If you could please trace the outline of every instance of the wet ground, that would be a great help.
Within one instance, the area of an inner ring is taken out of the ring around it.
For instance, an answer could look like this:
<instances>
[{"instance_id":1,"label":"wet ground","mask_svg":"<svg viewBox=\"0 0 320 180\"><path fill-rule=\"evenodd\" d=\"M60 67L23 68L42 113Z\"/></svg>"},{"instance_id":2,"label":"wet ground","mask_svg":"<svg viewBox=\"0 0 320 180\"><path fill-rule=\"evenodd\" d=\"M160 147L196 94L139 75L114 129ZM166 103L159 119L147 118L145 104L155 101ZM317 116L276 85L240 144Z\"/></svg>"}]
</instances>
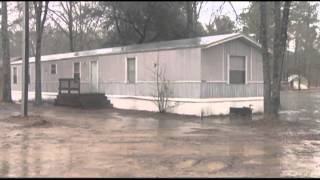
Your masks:
<instances>
[{"instance_id":1,"label":"wet ground","mask_svg":"<svg viewBox=\"0 0 320 180\"><path fill-rule=\"evenodd\" d=\"M312 92L290 92L282 93L282 110L280 114L280 120L264 121L259 120L260 116L255 116L253 121L230 120L226 117L213 117L202 119L195 117L167 114L109 109L91 110L82 110L73 108L55 107L51 105L45 105L41 107L31 107L31 117L24 119L18 117L20 105L16 104L0 104L0 177L132 177L320 177L320 92Z\"/></svg>"}]
</instances>

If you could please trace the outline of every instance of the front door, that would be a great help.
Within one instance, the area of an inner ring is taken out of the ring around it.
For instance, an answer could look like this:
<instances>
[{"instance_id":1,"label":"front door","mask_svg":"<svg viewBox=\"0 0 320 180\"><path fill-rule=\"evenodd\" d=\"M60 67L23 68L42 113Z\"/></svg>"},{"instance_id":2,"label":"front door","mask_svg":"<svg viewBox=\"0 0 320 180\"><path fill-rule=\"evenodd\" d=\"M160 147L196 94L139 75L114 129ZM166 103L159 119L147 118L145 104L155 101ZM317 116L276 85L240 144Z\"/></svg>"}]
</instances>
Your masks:
<instances>
[{"instance_id":1,"label":"front door","mask_svg":"<svg viewBox=\"0 0 320 180\"><path fill-rule=\"evenodd\" d=\"M91 92L98 92L98 66L97 61L91 61L90 66L90 86Z\"/></svg>"}]
</instances>

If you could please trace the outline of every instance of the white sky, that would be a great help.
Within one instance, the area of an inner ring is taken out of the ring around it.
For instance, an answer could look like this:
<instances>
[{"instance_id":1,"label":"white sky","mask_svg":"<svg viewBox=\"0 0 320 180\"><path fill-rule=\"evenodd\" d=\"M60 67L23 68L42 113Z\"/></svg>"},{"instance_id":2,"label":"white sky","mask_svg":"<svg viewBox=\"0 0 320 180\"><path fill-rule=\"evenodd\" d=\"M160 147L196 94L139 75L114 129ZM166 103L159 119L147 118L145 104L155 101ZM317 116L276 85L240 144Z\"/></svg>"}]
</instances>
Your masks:
<instances>
[{"instance_id":1,"label":"white sky","mask_svg":"<svg viewBox=\"0 0 320 180\"><path fill-rule=\"evenodd\" d=\"M219 13L219 9L224 2L224 4L222 8L221 15L227 15L232 19L230 20L236 21L236 16L231 6L228 1L204 1L205 5L204 5L202 10L200 14L199 20L202 24L206 24L209 23L211 14L213 13L217 14ZM243 9L249 6L249 1L231 1L232 4L236 11L238 15L243 11Z\"/></svg>"}]
</instances>

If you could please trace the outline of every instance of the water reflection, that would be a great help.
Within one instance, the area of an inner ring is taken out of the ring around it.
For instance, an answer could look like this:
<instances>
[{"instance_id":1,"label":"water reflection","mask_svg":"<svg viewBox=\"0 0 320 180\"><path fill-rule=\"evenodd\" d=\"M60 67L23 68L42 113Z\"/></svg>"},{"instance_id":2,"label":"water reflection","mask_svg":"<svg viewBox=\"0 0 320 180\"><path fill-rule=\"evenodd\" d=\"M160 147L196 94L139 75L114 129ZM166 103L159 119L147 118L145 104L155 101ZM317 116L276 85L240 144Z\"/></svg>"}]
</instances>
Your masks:
<instances>
[{"instance_id":1,"label":"water reflection","mask_svg":"<svg viewBox=\"0 0 320 180\"><path fill-rule=\"evenodd\" d=\"M182 133L178 131L183 124L178 122L178 121L170 119L168 120L166 119L162 119L157 121L158 125L156 129L157 133L157 136L174 136L180 133L180 134Z\"/></svg>"},{"instance_id":2,"label":"water reflection","mask_svg":"<svg viewBox=\"0 0 320 180\"><path fill-rule=\"evenodd\" d=\"M110 112L111 119L93 118L97 116L94 111L85 113L80 117L81 112L76 110L60 112L51 108L52 117L55 113L59 113L59 118L67 117L69 124L76 123L67 127L31 128L14 127L15 129L3 129L4 133L1 138L0 176L4 177L11 176L21 176L25 177L40 176L59 177L82 176L103 176L107 177L125 175L139 176L156 175L163 175L173 176L177 173L189 175L231 176L250 177L309 176L320 177L319 126L320 113L314 113L319 107L318 103L320 96L314 96L310 94L298 95L289 93L284 97L280 122L287 121L306 122L302 127L290 124L269 126L253 126L252 121L231 121L224 117L212 117L199 120L198 118L187 120L177 116L168 116L168 118L161 118L149 116L129 115L119 112L115 115ZM178 166L181 162L185 163ZM308 101L309 105L305 105Z\"/></svg>"},{"instance_id":3,"label":"water reflection","mask_svg":"<svg viewBox=\"0 0 320 180\"><path fill-rule=\"evenodd\" d=\"M29 169L28 164L28 159L27 159L29 156L29 135L27 131L25 130L27 129L23 129L22 131L21 146L21 157L22 161L21 165L22 169L21 176L25 177L28 176Z\"/></svg>"},{"instance_id":4,"label":"water reflection","mask_svg":"<svg viewBox=\"0 0 320 180\"><path fill-rule=\"evenodd\" d=\"M1 165L1 171L0 169L1 176L8 176L10 171L10 164L9 166L10 158L9 154L10 150L10 143L9 145L6 141L6 138L2 138L4 142L3 141L2 146L1 150L2 148L1 157L2 158Z\"/></svg>"},{"instance_id":5,"label":"water reflection","mask_svg":"<svg viewBox=\"0 0 320 180\"><path fill-rule=\"evenodd\" d=\"M34 168L35 176L40 176L41 170L42 160L41 162L42 151L41 146L37 144L35 144L33 149L34 149L33 153L34 157L34 159L33 163L35 167Z\"/></svg>"}]
</instances>

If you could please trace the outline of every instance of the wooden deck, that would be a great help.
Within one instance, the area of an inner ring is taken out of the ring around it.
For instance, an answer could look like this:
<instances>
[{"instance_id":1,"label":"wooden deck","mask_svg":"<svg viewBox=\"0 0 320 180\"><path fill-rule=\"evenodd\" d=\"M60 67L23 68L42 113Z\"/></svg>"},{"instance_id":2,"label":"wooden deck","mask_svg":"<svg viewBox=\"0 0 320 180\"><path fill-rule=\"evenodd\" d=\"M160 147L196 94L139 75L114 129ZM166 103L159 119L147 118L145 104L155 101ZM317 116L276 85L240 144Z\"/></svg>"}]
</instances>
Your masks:
<instances>
[{"instance_id":1,"label":"wooden deck","mask_svg":"<svg viewBox=\"0 0 320 180\"><path fill-rule=\"evenodd\" d=\"M59 94L55 100L54 104L58 106L67 106L85 108L112 108L113 106L105 95L106 94L100 93L86 93L82 94Z\"/></svg>"},{"instance_id":2,"label":"wooden deck","mask_svg":"<svg viewBox=\"0 0 320 180\"><path fill-rule=\"evenodd\" d=\"M64 106L68 106L86 108L95 108L112 107L112 105L104 93L80 93L80 81L79 79L67 78L62 78L64 79L59 79L59 93L54 103L55 105Z\"/></svg>"}]
</instances>

